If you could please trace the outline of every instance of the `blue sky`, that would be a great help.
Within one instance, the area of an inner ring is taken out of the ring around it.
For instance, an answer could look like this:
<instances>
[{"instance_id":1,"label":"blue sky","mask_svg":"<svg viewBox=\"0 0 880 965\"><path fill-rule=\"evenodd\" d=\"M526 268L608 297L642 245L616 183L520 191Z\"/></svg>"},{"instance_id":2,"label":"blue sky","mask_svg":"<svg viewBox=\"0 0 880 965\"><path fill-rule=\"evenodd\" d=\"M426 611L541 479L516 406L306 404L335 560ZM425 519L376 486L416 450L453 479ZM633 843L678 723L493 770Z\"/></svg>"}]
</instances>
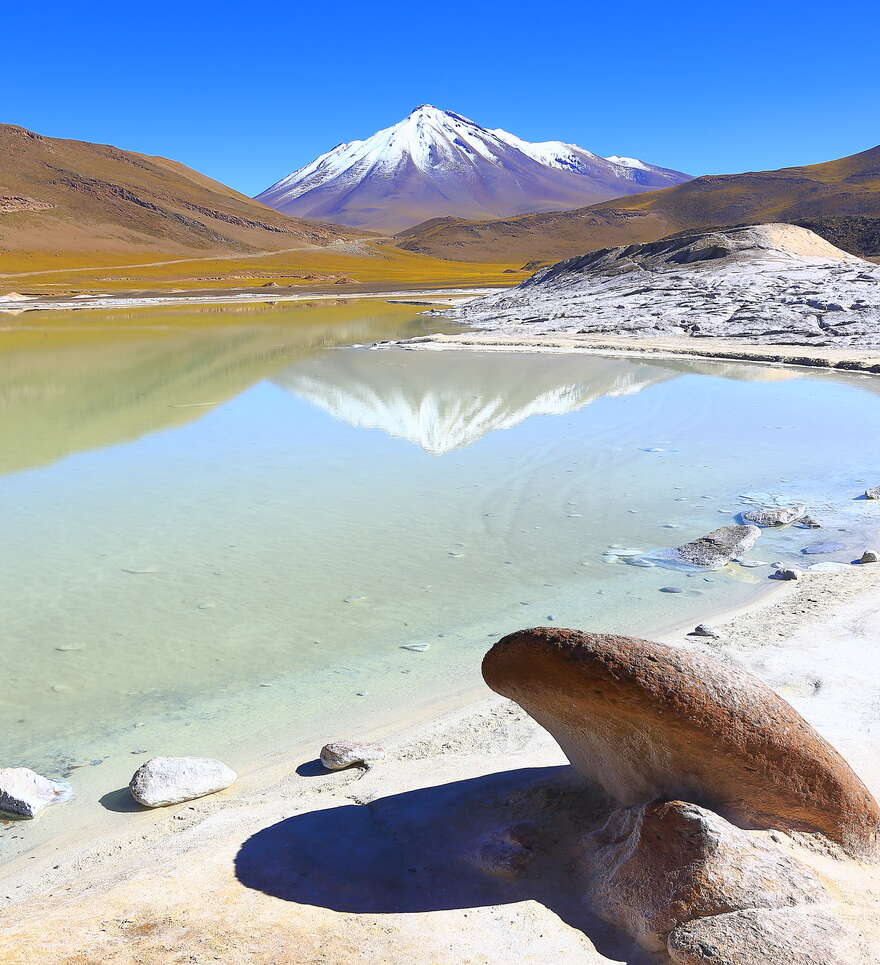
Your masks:
<instances>
[{"instance_id":1,"label":"blue sky","mask_svg":"<svg viewBox=\"0 0 880 965\"><path fill-rule=\"evenodd\" d=\"M420 2L395 0L267 3L181 2L74 4L49 0L36 4L7 4L3 13L4 48L0 65L0 121L20 124L45 134L97 141L180 160L251 195L340 141L365 136L400 119L421 102L455 110L488 127L503 127L529 140L564 139L603 154L633 155L696 174L763 169L840 157L880 144L880 3L855 0L837 4L785 0L677 4L629 0L625 3Z\"/></svg>"}]
</instances>

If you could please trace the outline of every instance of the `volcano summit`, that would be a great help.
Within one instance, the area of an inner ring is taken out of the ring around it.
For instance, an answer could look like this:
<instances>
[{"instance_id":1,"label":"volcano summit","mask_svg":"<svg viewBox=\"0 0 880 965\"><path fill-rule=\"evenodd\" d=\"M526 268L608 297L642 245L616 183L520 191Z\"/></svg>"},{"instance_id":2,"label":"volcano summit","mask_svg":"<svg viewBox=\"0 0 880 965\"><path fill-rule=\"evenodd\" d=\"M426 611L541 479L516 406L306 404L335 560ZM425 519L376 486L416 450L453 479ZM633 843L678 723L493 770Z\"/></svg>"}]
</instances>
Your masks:
<instances>
[{"instance_id":1,"label":"volcano summit","mask_svg":"<svg viewBox=\"0 0 880 965\"><path fill-rule=\"evenodd\" d=\"M672 186L691 179L688 175L622 156L602 157L576 145L557 141L531 143L502 130L488 130L461 115L422 104L400 122L365 139L339 145L266 189L256 199L286 214L392 233L434 217L494 218L529 212L567 209L653 189Z\"/></svg>"}]
</instances>

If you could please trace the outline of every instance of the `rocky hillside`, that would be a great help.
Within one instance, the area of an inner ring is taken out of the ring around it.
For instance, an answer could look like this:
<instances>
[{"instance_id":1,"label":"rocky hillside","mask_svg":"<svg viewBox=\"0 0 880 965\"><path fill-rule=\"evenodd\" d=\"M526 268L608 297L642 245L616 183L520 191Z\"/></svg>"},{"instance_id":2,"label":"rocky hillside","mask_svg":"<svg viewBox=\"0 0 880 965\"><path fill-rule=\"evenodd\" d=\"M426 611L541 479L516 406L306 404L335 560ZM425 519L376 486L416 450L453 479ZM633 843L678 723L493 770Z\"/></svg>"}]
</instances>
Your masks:
<instances>
[{"instance_id":1,"label":"rocky hillside","mask_svg":"<svg viewBox=\"0 0 880 965\"><path fill-rule=\"evenodd\" d=\"M785 222L807 226L835 244L863 257L880 257L880 145L868 151L826 163L761 172L700 177L677 186L571 210L481 222L452 219L427 223L401 235L398 243L411 250L457 259L499 261L557 260L604 247L654 241L679 231L761 223Z\"/></svg>"},{"instance_id":2,"label":"rocky hillside","mask_svg":"<svg viewBox=\"0 0 880 965\"><path fill-rule=\"evenodd\" d=\"M470 325L511 334L569 333L644 336L668 335L735 338L764 343L855 346L880 346L880 268L840 250L807 229L782 223L686 234L647 244L603 249L545 268L515 289L479 298L451 312Z\"/></svg>"},{"instance_id":3,"label":"rocky hillside","mask_svg":"<svg viewBox=\"0 0 880 965\"><path fill-rule=\"evenodd\" d=\"M214 253L322 246L347 233L334 226L309 223L287 217L175 161L121 150L112 146L45 137L17 126L0 125L0 248L7 252L29 252L54 257L64 252L101 253Z\"/></svg>"}]
</instances>

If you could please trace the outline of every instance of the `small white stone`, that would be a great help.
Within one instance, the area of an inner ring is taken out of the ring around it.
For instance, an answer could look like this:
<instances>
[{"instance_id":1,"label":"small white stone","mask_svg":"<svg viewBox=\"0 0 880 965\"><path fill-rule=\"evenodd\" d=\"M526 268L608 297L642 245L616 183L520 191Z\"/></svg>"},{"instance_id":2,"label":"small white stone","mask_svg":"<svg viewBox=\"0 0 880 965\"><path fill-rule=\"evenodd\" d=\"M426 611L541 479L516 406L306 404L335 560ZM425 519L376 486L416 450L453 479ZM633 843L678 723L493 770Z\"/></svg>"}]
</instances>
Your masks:
<instances>
[{"instance_id":1,"label":"small white stone","mask_svg":"<svg viewBox=\"0 0 880 965\"><path fill-rule=\"evenodd\" d=\"M226 788L236 780L237 774L219 760L190 757L155 757L140 766L131 779L130 786L132 797L141 804L150 807L166 806L197 798Z\"/></svg>"}]
</instances>

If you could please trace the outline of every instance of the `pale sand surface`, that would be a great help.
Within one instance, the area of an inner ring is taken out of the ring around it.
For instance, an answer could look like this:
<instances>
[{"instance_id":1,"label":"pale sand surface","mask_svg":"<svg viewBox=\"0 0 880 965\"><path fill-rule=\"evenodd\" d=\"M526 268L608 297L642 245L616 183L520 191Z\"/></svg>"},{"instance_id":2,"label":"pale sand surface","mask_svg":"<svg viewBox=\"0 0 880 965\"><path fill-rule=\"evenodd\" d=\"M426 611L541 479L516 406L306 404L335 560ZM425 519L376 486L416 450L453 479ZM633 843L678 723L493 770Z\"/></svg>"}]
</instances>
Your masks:
<instances>
[{"instance_id":1,"label":"pale sand surface","mask_svg":"<svg viewBox=\"0 0 880 965\"><path fill-rule=\"evenodd\" d=\"M571 773L553 740L511 704L478 687L443 706L418 706L418 694L403 718L361 736L386 739L389 756L362 777L357 770L327 774L311 764L320 747L291 745L286 758L245 775L226 792L179 806L137 813L110 813L99 842L71 839L45 853L24 854L0 870L0 960L4 965L130 963L380 963L641 962L629 942L594 920L580 902L573 856L578 833L589 823L593 801L572 783ZM712 621L722 634L721 641L699 641L680 629L663 639L738 662L771 683L844 753L875 795L880 787L880 565L866 565L841 573L808 575L740 613ZM825 880L846 917L880 948L876 903L880 893L880 870L839 859L831 850L790 844ZM543 829L542 860L521 875L506 873L504 828L530 819Z\"/></svg>"},{"instance_id":2,"label":"pale sand surface","mask_svg":"<svg viewBox=\"0 0 880 965\"><path fill-rule=\"evenodd\" d=\"M880 373L880 350L863 348L836 348L832 346L776 345L751 344L742 340L667 336L645 337L582 335L514 335L480 331L455 334L434 334L417 337L406 342L407 347L424 349L521 351L561 353L578 352L606 355L623 355L658 359L680 357L718 359L827 368L869 373Z\"/></svg>"}]
</instances>

